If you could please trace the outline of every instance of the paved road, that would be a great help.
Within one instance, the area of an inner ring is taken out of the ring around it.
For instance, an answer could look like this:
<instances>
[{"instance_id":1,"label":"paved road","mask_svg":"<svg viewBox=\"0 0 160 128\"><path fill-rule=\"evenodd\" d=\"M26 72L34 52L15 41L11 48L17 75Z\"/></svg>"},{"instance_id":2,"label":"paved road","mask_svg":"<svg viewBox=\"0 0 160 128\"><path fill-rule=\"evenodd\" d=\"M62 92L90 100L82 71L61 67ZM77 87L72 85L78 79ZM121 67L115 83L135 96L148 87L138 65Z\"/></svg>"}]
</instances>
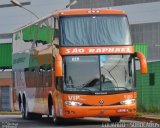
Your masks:
<instances>
[{"instance_id":1,"label":"paved road","mask_svg":"<svg viewBox=\"0 0 160 128\"><path fill-rule=\"evenodd\" d=\"M121 128L126 127L135 128L139 127L148 128L146 127L150 128L152 127L156 128L160 127L160 124L151 122L134 121L132 120L121 120L121 123L110 123L108 119L106 118L87 118L79 119L65 120L62 125L57 126L52 123L51 118L43 117L42 119L38 120L25 120L21 118L21 115L0 115L0 128L54 128L83 128L109 128L107 127L114 128Z\"/></svg>"}]
</instances>

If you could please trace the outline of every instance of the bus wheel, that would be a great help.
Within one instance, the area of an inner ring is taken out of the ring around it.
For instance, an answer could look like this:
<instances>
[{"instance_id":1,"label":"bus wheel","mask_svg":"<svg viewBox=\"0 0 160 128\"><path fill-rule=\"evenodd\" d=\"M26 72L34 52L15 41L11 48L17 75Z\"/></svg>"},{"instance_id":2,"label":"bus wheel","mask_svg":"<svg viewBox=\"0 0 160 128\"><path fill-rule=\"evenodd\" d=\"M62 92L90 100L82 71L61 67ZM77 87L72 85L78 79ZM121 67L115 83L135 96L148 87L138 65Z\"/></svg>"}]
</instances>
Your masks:
<instances>
[{"instance_id":1,"label":"bus wheel","mask_svg":"<svg viewBox=\"0 0 160 128\"><path fill-rule=\"evenodd\" d=\"M120 117L109 117L111 122L120 122Z\"/></svg>"},{"instance_id":2,"label":"bus wheel","mask_svg":"<svg viewBox=\"0 0 160 128\"><path fill-rule=\"evenodd\" d=\"M33 113L29 113L30 119L34 120L38 120L42 118L42 115L41 114Z\"/></svg>"},{"instance_id":3,"label":"bus wheel","mask_svg":"<svg viewBox=\"0 0 160 128\"><path fill-rule=\"evenodd\" d=\"M23 107L22 112L22 118L27 119L27 120L31 119L32 115L31 117L31 113L28 112L27 103L26 104L26 99L24 99Z\"/></svg>"},{"instance_id":4,"label":"bus wheel","mask_svg":"<svg viewBox=\"0 0 160 128\"><path fill-rule=\"evenodd\" d=\"M25 114L24 109L21 105L21 108L22 118L25 119Z\"/></svg>"},{"instance_id":5,"label":"bus wheel","mask_svg":"<svg viewBox=\"0 0 160 128\"><path fill-rule=\"evenodd\" d=\"M56 125L61 123L61 118L57 117L54 110L54 105L52 105L51 110L51 116L53 119L53 123Z\"/></svg>"},{"instance_id":6,"label":"bus wheel","mask_svg":"<svg viewBox=\"0 0 160 128\"><path fill-rule=\"evenodd\" d=\"M28 112L26 103L25 102L24 111L24 117L25 119L29 119L29 112Z\"/></svg>"}]
</instances>

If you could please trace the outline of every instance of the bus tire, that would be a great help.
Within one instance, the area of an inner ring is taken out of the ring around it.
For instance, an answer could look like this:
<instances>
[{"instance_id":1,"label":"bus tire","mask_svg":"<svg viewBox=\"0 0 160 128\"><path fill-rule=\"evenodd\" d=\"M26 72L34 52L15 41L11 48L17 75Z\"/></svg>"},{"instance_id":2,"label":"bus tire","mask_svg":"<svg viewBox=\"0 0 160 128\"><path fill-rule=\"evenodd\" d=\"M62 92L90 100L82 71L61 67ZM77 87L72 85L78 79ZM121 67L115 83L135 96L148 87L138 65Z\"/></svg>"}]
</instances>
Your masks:
<instances>
[{"instance_id":1,"label":"bus tire","mask_svg":"<svg viewBox=\"0 0 160 128\"><path fill-rule=\"evenodd\" d=\"M23 105L21 95L19 93L18 100L19 110L21 113L23 109Z\"/></svg>"},{"instance_id":2,"label":"bus tire","mask_svg":"<svg viewBox=\"0 0 160 128\"><path fill-rule=\"evenodd\" d=\"M27 104L25 102L24 111L24 118L28 120L30 119L30 113L29 113L27 108Z\"/></svg>"},{"instance_id":3,"label":"bus tire","mask_svg":"<svg viewBox=\"0 0 160 128\"><path fill-rule=\"evenodd\" d=\"M62 118L56 116L55 112L54 105L52 105L51 110L51 117L53 118L53 122L56 126L57 125L62 123Z\"/></svg>"},{"instance_id":4,"label":"bus tire","mask_svg":"<svg viewBox=\"0 0 160 128\"><path fill-rule=\"evenodd\" d=\"M63 118L59 117L55 117L54 116L53 121L55 125L59 125L63 123L64 119L63 121Z\"/></svg>"},{"instance_id":5,"label":"bus tire","mask_svg":"<svg viewBox=\"0 0 160 128\"><path fill-rule=\"evenodd\" d=\"M25 114L23 106L22 106L21 110L22 118L25 119Z\"/></svg>"},{"instance_id":6,"label":"bus tire","mask_svg":"<svg viewBox=\"0 0 160 128\"><path fill-rule=\"evenodd\" d=\"M116 122L120 122L120 117L109 117L111 122L115 123Z\"/></svg>"},{"instance_id":7,"label":"bus tire","mask_svg":"<svg viewBox=\"0 0 160 128\"><path fill-rule=\"evenodd\" d=\"M23 103L22 114L22 118L25 119L30 120L31 118L32 117L30 112L28 112L27 102L25 97L23 95Z\"/></svg>"},{"instance_id":8,"label":"bus tire","mask_svg":"<svg viewBox=\"0 0 160 128\"><path fill-rule=\"evenodd\" d=\"M30 119L34 120L38 120L42 118L42 114L33 113L29 113Z\"/></svg>"},{"instance_id":9,"label":"bus tire","mask_svg":"<svg viewBox=\"0 0 160 128\"><path fill-rule=\"evenodd\" d=\"M55 111L53 103L50 108L51 110L50 109L51 114L51 118L53 118L53 122L55 125L57 121Z\"/></svg>"}]
</instances>

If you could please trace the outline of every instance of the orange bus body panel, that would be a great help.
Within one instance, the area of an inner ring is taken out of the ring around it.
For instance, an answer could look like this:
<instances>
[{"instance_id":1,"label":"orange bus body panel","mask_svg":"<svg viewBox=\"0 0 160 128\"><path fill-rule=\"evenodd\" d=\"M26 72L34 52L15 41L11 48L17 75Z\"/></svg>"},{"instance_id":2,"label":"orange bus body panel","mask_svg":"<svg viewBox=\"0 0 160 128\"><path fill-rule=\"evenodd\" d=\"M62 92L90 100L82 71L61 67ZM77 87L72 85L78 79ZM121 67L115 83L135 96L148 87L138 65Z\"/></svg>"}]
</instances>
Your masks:
<instances>
[{"instance_id":1,"label":"orange bus body panel","mask_svg":"<svg viewBox=\"0 0 160 128\"><path fill-rule=\"evenodd\" d=\"M118 102L125 100L134 98L135 100L136 98L136 92L132 92L128 93L124 93L111 95L89 95L71 94L64 94L64 101L71 100L77 102L86 102L84 103L89 105L81 106L64 106L64 117L67 118L71 118L76 117L74 118L87 117L100 117L117 116L135 116L136 108L136 103L129 105L120 105L120 103ZM127 111L125 112L118 112L119 109L124 109ZM100 100L104 100L104 104L102 105L99 104Z\"/></svg>"},{"instance_id":2,"label":"orange bus body panel","mask_svg":"<svg viewBox=\"0 0 160 128\"><path fill-rule=\"evenodd\" d=\"M55 15L59 17L60 16L66 16L81 15L108 15L106 14L110 15L114 14L115 16L115 14L120 15L126 15L126 13L125 12L121 10L107 9L96 9L92 8L94 9L75 9L67 10L57 11Z\"/></svg>"},{"instance_id":3,"label":"orange bus body panel","mask_svg":"<svg viewBox=\"0 0 160 128\"><path fill-rule=\"evenodd\" d=\"M57 77L60 76L58 77L62 76L62 59L61 55L57 54L55 58L55 76Z\"/></svg>"},{"instance_id":4,"label":"orange bus body panel","mask_svg":"<svg viewBox=\"0 0 160 128\"><path fill-rule=\"evenodd\" d=\"M64 47L60 48L60 54L63 55L73 55L88 54L132 54L134 53L134 49L133 46L107 46L109 47L105 46L103 47Z\"/></svg>"}]
</instances>

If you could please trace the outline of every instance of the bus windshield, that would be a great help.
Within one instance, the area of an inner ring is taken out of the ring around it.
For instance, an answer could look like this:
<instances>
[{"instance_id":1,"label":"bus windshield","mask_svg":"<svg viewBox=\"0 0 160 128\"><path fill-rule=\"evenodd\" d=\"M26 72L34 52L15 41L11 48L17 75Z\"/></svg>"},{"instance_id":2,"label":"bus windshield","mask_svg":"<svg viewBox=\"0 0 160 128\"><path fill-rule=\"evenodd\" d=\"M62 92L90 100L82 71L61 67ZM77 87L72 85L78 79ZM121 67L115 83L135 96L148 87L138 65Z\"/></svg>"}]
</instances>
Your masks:
<instances>
[{"instance_id":1,"label":"bus windshield","mask_svg":"<svg viewBox=\"0 0 160 128\"><path fill-rule=\"evenodd\" d=\"M68 56L64 57L63 62L64 60L63 69L64 67L63 80L63 90L67 92L74 93L78 93L76 92L82 93L86 92L91 93L117 93L121 91L131 91L135 89L134 82L134 60L132 56L130 55L95 55L91 56Z\"/></svg>"},{"instance_id":2,"label":"bus windshield","mask_svg":"<svg viewBox=\"0 0 160 128\"><path fill-rule=\"evenodd\" d=\"M94 15L90 15L88 16L75 16L61 17L60 21L61 31L61 45L64 46L95 46L114 45L129 45L131 44L131 40L130 35L128 21L126 16L122 15L98 15L92 16Z\"/></svg>"}]
</instances>

